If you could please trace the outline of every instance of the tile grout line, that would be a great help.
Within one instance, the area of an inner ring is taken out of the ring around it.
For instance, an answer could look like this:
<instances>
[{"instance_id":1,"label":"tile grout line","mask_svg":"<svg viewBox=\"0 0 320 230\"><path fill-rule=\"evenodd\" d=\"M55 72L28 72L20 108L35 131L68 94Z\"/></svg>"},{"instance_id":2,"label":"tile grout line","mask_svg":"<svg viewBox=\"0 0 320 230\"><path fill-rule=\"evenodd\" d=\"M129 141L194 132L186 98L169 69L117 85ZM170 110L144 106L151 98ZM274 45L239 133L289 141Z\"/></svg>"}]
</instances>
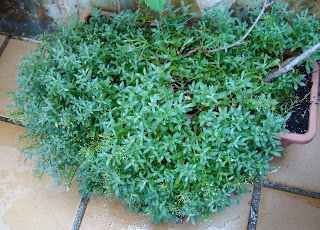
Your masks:
<instances>
[{"instance_id":1,"label":"tile grout line","mask_svg":"<svg viewBox=\"0 0 320 230\"><path fill-rule=\"evenodd\" d=\"M75 217L72 228L71 230L79 230L81 225L82 220L89 200L89 196L88 195L84 195L86 196L82 197L80 204Z\"/></svg>"},{"instance_id":2,"label":"tile grout line","mask_svg":"<svg viewBox=\"0 0 320 230\"><path fill-rule=\"evenodd\" d=\"M27 42L37 44L41 44L43 43L39 40L31 38L26 37L12 36L11 39L14 39Z\"/></svg>"},{"instance_id":3,"label":"tile grout line","mask_svg":"<svg viewBox=\"0 0 320 230\"><path fill-rule=\"evenodd\" d=\"M255 186L254 187L252 197L251 205L250 209L250 213L248 221L248 225L247 230L256 230L257 221L258 219L258 214L260 201L261 189L261 185L257 183L253 185Z\"/></svg>"},{"instance_id":4,"label":"tile grout line","mask_svg":"<svg viewBox=\"0 0 320 230\"><path fill-rule=\"evenodd\" d=\"M21 126L22 127L26 127L19 121L15 122L14 120L6 116L2 115L0 115L0 121L1 121L15 125Z\"/></svg>"},{"instance_id":5,"label":"tile grout line","mask_svg":"<svg viewBox=\"0 0 320 230\"><path fill-rule=\"evenodd\" d=\"M23 41L37 44L41 44L42 42L36 38L22 37L21 36L9 35L5 33L1 33L0 31L0 35L7 36L5 37L10 37L10 39L13 39Z\"/></svg>"},{"instance_id":6,"label":"tile grout line","mask_svg":"<svg viewBox=\"0 0 320 230\"><path fill-rule=\"evenodd\" d=\"M72 230L79 230L81 223L83 217L89 200L89 198L88 196L84 196L81 200L80 204L78 209L73 223ZM0 121L1 121L15 125L21 126L22 127L26 127L19 121L15 122L14 120L6 116L0 114ZM11 37L7 36L6 37L3 43L0 48L0 58L3 53L9 42ZM26 40L28 39L19 38L22 40L24 40L29 42L40 43L37 41L32 39Z\"/></svg>"},{"instance_id":7,"label":"tile grout line","mask_svg":"<svg viewBox=\"0 0 320 230\"><path fill-rule=\"evenodd\" d=\"M11 37L6 36L6 37L3 43L0 48L0 57L1 57L3 53L9 42L10 38Z\"/></svg>"},{"instance_id":8,"label":"tile grout line","mask_svg":"<svg viewBox=\"0 0 320 230\"><path fill-rule=\"evenodd\" d=\"M290 186L286 186L273 182L264 180L263 182L263 186L269 188L282 191L291 193L295 194L309 197L317 199L320 199L320 193L312 192L303 190L303 189L288 187Z\"/></svg>"},{"instance_id":9,"label":"tile grout line","mask_svg":"<svg viewBox=\"0 0 320 230\"><path fill-rule=\"evenodd\" d=\"M88 195L86 195L83 197L82 198L74 220L73 225L71 230L79 230L81 225L82 220L89 200L89 196ZM0 121L2 121L8 123L9 123L23 127L25 126L20 122L16 122L12 119L3 115L0 115Z\"/></svg>"}]
</instances>

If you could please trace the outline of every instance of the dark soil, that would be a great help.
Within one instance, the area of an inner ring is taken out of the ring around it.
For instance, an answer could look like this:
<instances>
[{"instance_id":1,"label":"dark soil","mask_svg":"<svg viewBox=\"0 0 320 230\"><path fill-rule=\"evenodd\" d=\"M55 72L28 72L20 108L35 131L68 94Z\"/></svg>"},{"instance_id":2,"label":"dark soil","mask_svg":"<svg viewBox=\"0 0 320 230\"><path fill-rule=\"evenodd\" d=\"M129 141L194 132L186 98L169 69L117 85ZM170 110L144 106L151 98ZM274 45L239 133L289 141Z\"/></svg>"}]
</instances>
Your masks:
<instances>
[{"instance_id":1,"label":"dark soil","mask_svg":"<svg viewBox=\"0 0 320 230\"><path fill-rule=\"evenodd\" d=\"M310 99L310 92L312 85L311 80L312 74L307 74L306 73L304 65L296 69L296 71L298 71L303 74L306 74L306 76L304 80L302 81L307 85L305 86L299 86L294 95L298 97L293 103L295 103L292 113L286 124L286 129L287 129L293 133L302 134L306 133L308 130L309 113Z\"/></svg>"}]
</instances>

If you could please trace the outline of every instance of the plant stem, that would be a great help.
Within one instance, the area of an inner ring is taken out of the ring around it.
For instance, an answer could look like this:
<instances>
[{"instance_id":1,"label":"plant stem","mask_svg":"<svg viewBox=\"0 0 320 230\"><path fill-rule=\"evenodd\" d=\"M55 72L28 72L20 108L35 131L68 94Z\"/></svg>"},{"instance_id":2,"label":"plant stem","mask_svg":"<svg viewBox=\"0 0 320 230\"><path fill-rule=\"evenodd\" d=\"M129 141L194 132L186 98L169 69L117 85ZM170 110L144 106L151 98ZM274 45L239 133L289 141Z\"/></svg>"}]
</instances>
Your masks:
<instances>
[{"instance_id":1,"label":"plant stem","mask_svg":"<svg viewBox=\"0 0 320 230\"><path fill-rule=\"evenodd\" d=\"M82 199L80 203L79 207L77 211L76 216L73 223L72 230L79 230L80 228L81 223L87 206L89 199L89 195L86 194Z\"/></svg>"},{"instance_id":2,"label":"plant stem","mask_svg":"<svg viewBox=\"0 0 320 230\"><path fill-rule=\"evenodd\" d=\"M184 58L200 50L201 48L201 47L199 44L197 47L189 51L182 56Z\"/></svg>"},{"instance_id":3,"label":"plant stem","mask_svg":"<svg viewBox=\"0 0 320 230\"><path fill-rule=\"evenodd\" d=\"M247 37L256 25L257 23L260 19L262 15L268 6L269 7L272 3L273 5L273 2L269 2L269 0L265 0L264 4L260 13L253 24L250 28L245 35L236 42L227 46L221 47L216 49L208 50L205 52L212 53L221 50L230 48L237 45L240 45Z\"/></svg>"},{"instance_id":4,"label":"plant stem","mask_svg":"<svg viewBox=\"0 0 320 230\"><path fill-rule=\"evenodd\" d=\"M269 0L265 0L264 4L260 13L253 24L243 37L238 40L238 41L230 45L222 47L215 49L210 50L206 50L207 53L212 53L221 50L230 48L237 45L240 45L247 37L256 25L257 23L260 19L262 15L268 6L269 7L272 3L273 5L273 2L269 2ZM198 45L198 46L190 51L183 55L183 59L184 58L200 50L202 46Z\"/></svg>"},{"instance_id":5,"label":"plant stem","mask_svg":"<svg viewBox=\"0 0 320 230\"><path fill-rule=\"evenodd\" d=\"M121 10L120 0L117 0L117 4L118 12L119 14Z\"/></svg>"},{"instance_id":6,"label":"plant stem","mask_svg":"<svg viewBox=\"0 0 320 230\"><path fill-rule=\"evenodd\" d=\"M273 79L282 75L293 69L295 66L310 56L320 48L320 43L318 43L310 48L299 56L295 58L289 63L275 72L270 74L269 76L264 78L263 81L265 82L269 82L273 80Z\"/></svg>"}]
</instances>

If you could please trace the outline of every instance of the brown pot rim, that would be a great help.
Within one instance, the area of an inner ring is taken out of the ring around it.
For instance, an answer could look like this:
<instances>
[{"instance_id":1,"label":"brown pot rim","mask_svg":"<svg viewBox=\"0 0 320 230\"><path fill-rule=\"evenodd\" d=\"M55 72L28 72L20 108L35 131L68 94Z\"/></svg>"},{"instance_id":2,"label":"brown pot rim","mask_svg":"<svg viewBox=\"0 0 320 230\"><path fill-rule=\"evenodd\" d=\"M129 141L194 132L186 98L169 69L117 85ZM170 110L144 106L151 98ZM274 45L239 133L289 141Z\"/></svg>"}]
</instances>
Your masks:
<instances>
[{"instance_id":1,"label":"brown pot rim","mask_svg":"<svg viewBox=\"0 0 320 230\"><path fill-rule=\"evenodd\" d=\"M292 144L306 144L312 141L316 134L317 124L317 106L319 82L319 65L314 59L313 64L314 67L311 80L312 84L312 87L310 93L310 97L309 118L309 125L308 131L304 134L291 133L289 134L279 133L277 136L281 138L282 147L287 147Z\"/></svg>"},{"instance_id":2,"label":"brown pot rim","mask_svg":"<svg viewBox=\"0 0 320 230\"><path fill-rule=\"evenodd\" d=\"M90 14L94 12L94 10L89 10L87 11L86 11L83 13L82 14L80 17L79 22L84 22L89 18ZM111 15L116 14L118 15L120 13L116 13L107 11L101 11L101 16L107 15L107 14ZM155 23L155 20L151 20L148 22L152 23Z\"/></svg>"},{"instance_id":3,"label":"brown pot rim","mask_svg":"<svg viewBox=\"0 0 320 230\"><path fill-rule=\"evenodd\" d=\"M90 14L94 12L94 10L88 10L81 14L79 21L80 22L84 22L89 18ZM109 14L111 15L114 14L113 12L101 11L101 16L103 16Z\"/></svg>"}]
</instances>

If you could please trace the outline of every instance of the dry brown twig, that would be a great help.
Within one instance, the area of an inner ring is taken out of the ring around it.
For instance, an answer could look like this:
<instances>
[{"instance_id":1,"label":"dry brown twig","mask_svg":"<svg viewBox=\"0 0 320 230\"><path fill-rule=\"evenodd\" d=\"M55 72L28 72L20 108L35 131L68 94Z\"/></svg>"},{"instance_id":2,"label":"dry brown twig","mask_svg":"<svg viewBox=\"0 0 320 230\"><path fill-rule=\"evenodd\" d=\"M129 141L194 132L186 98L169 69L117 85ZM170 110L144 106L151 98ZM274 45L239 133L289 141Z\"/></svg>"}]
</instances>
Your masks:
<instances>
[{"instance_id":1,"label":"dry brown twig","mask_svg":"<svg viewBox=\"0 0 320 230\"><path fill-rule=\"evenodd\" d=\"M256 25L260 19L267 7L269 7L272 3L273 5L273 1L271 2L268 1L270 0L265 0L265 1L260 13L253 24L244 36L242 37L236 42L227 46L221 47L216 49L208 50L207 51L208 53L212 53L217 51L227 49L237 45L240 45L247 37Z\"/></svg>"},{"instance_id":2,"label":"dry brown twig","mask_svg":"<svg viewBox=\"0 0 320 230\"><path fill-rule=\"evenodd\" d=\"M199 44L197 47L189 51L182 56L184 58L200 50L201 48L201 47Z\"/></svg>"},{"instance_id":3,"label":"dry brown twig","mask_svg":"<svg viewBox=\"0 0 320 230\"><path fill-rule=\"evenodd\" d=\"M269 7L272 3L273 5L273 1L271 2L268 1L270 0L265 0L265 1L260 13L253 24L250 28L245 35L236 42L230 45L222 47L215 49L210 50L206 50L207 53L212 53L221 50L230 48L237 45L240 45L247 37L256 25L257 23L260 19L267 7ZM197 47L183 55L183 59L184 58L200 50L202 46L198 45Z\"/></svg>"},{"instance_id":4,"label":"dry brown twig","mask_svg":"<svg viewBox=\"0 0 320 230\"><path fill-rule=\"evenodd\" d=\"M117 4L118 12L119 14L121 10L120 0L117 0Z\"/></svg>"},{"instance_id":5,"label":"dry brown twig","mask_svg":"<svg viewBox=\"0 0 320 230\"><path fill-rule=\"evenodd\" d=\"M271 74L263 79L264 82L269 82L273 80L273 79L282 75L285 73L289 72L291 70L298 64L304 60L308 57L312 55L312 54L320 49L320 43L318 43L310 48L299 56L295 58L289 63L275 72Z\"/></svg>"}]
</instances>

